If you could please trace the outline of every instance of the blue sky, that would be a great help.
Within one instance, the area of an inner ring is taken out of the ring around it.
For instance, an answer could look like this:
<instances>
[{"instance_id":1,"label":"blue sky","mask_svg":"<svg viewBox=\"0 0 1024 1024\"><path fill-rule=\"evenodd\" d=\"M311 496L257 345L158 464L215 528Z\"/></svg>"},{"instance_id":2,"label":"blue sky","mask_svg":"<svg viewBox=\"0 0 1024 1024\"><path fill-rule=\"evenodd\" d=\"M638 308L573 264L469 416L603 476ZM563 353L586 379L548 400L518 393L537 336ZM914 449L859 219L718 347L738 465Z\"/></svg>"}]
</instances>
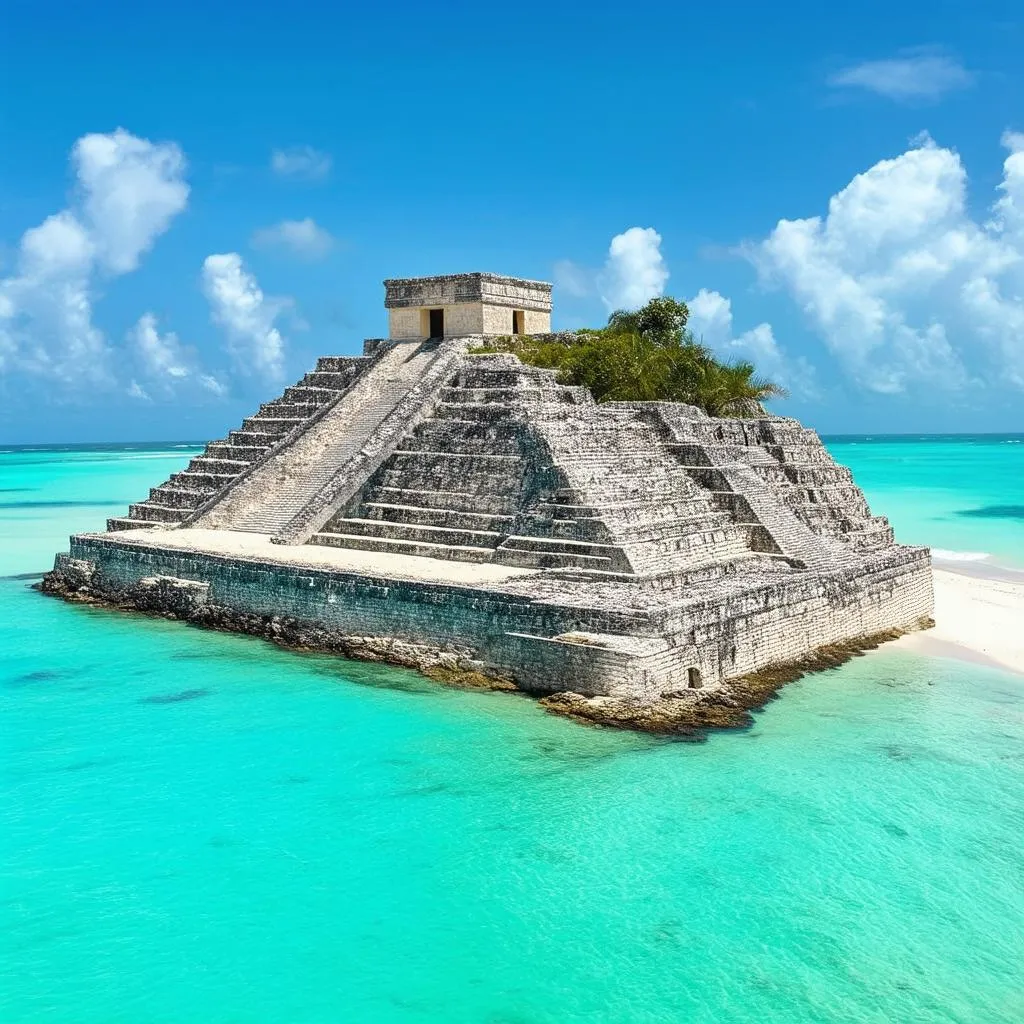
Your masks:
<instances>
[{"instance_id":1,"label":"blue sky","mask_svg":"<svg viewBox=\"0 0 1024 1024\"><path fill-rule=\"evenodd\" d=\"M381 282L384 277L481 270L555 280L555 327L601 324L611 307L663 292L691 301L696 329L724 356L749 356L793 390L776 408L826 432L1024 430L1024 13L1017 2L689 5L664 3L366 4L29 3L8 0L0 46L5 103L0 119L0 443L205 438L220 434L327 353L351 353L386 330Z\"/></svg>"}]
</instances>

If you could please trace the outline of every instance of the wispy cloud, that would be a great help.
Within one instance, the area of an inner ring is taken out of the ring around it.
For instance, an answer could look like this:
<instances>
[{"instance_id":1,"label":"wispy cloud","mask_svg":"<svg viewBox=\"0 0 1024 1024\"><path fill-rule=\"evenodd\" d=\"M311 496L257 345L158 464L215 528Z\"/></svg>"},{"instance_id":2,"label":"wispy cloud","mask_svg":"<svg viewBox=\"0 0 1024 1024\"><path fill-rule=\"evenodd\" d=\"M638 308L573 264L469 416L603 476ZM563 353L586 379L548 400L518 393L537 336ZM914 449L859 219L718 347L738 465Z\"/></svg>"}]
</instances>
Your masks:
<instances>
[{"instance_id":1,"label":"wispy cloud","mask_svg":"<svg viewBox=\"0 0 1024 1024\"><path fill-rule=\"evenodd\" d=\"M277 380L283 375L285 342L274 321L291 304L290 300L265 296L254 275L246 270L238 252L208 255L203 266L203 290L210 304L212 319L225 330L230 352L243 372L251 372L270 380Z\"/></svg>"},{"instance_id":2,"label":"wispy cloud","mask_svg":"<svg viewBox=\"0 0 1024 1024\"><path fill-rule=\"evenodd\" d=\"M180 388L194 385L219 397L226 393L226 386L215 377L201 371L195 350L182 344L175 332L160 333L156 315L147 311L127 334L129 352L135 362L144 385L133 377L128 394L149 400L154 392L164 397L173 397Z\"/></svg>"},{"instance_id":3,"label":"wispy cloud","mask_svg":"<svg viewBox=\"0 0 1024 1024\"><path fill-rule=\"evenodd\" d=\"M973 83L973 77L958 59L950 55L932 51L909 51L893 58L867 61L849 66L830 76L827 83L835 88L863 89L899 102L934 101L951 92L968 87Z\"/></svg>"},{"instance_id":4,"label":"wispy cloud","mask_svg":"<svg viewBox=\"0 0 1024 1024\"><path fill-rule=\"evenodd\" d=\"M686 300L689 311L688 326L700 342L710 347L720 356L728 360L746 360L752 362L758 371L804 397L817 398L818 394L814 369L804 357L792 358L779 344L769 323L765 322L737 335L733 332L733 317L731 301L716 291L701 288L696 296Z\"/></svg>"},{"instance_id":5,"label":"wispy cloud","mask_svg":"<svg viewBox=\"0 0 1024 1024\"><path fill-rule=\"evenodd\" d=\"M328 231L321 227L311 218L300 220L285 220L274 225L256 230L252 237L252 243L256 248L271 249L283 249L298 257L309 260L323 259L334 246L334 239Z\"/></svg>"},{"instance_id":6,"label":"wispy cloud","mask_svg":"<svg viewBox=\"0 0 1024 1024\"><path fill-rule=\"evenodd\" d=\"M271 170L280 177L310 180L323 180L329 175L333 162L331 156L308 145L302 145L273 150L271 157Z\"/></svg>"}]
</instances>

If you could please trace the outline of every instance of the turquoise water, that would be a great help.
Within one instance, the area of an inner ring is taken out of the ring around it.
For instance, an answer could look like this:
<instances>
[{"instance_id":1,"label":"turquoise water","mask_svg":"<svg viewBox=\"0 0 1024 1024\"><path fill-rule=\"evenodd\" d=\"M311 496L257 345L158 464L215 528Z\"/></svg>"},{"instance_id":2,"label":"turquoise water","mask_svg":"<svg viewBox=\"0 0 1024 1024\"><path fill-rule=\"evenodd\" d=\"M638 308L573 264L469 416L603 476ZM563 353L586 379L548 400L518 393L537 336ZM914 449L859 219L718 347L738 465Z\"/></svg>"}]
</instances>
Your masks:
<instances>
[{"instance_id":1,"label":"turquoise water","mask_svg":"<svg viewBox=\"0 0 1024 1024\"><path fill-rule=\"evenodd\" d=\"M1024 679L977 666L886 649L787 687L747 731L713 734L705 743L683 743L584 728L546 715L525 697L446 691L408 672L280 651L258 640L66 605L9 578L0 580L0 700L3 765L0 840L5 868L0 919L0 1020L15 1022L535 1022L953 1022L993 1024L1024 1019L1019 963L1024 959ZM148 450L0 454L0 574L43 570L70 530L94 526L182 463L189 452ZM954 499L896 525L941 530ZM940 448L926 456L938 479L916 481L922 493L951 487ZM862 466L881 488L889 453L859 451ZM984 507L997 502L965 479L959 506ZM1024 452L1004 463L1019 476Z\"/></svg>"},{"instance_id":2,"label":"turquoise water","mask_svg":"<svg viewBox=\"0 0 1024 1024\"><path fill-rule=\"evenodd\" d=\"M850 467L874 510L889 517L901 542L931 545L938 562L973 562L1024 568L1024 434L943 436L849 437L827 439L829 448L836 460Z\"/></svg>"}]
</instances>

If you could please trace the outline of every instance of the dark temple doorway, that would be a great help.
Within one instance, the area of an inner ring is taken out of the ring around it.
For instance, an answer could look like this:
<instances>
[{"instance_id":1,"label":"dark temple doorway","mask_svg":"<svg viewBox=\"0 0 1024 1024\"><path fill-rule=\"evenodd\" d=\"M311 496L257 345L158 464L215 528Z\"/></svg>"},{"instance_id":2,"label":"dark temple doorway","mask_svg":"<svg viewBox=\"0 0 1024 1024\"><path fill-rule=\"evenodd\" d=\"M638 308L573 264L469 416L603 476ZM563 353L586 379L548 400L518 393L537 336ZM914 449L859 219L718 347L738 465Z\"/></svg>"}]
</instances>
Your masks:
<instances>
[{"instance_id":1,"label":"dark temple doorway","mask_svg":"<svg viewBox=\"0 0 1024 1024\"><path fill-rule=\"evenodd\" d=\"M443 309L431 309L429 312L429 337L434 338L440 338L444 336L444 314Z\"/></svg>"}]
</instances>

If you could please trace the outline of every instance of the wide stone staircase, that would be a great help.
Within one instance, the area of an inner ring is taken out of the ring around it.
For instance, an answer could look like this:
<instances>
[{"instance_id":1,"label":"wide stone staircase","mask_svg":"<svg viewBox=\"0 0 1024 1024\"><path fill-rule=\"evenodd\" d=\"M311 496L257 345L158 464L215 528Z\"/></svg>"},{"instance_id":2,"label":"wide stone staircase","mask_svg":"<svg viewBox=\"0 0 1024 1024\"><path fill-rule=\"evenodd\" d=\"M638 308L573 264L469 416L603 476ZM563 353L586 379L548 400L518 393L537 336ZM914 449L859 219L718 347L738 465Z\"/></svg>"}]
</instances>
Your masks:
<instances>
[{"instance_id":1,"label":"wide stone staircase","mask_svg":"<svg viewBox=\"0 0 1024 1024\"><path fill-rule=\"evenodd\" d=\"M113 531L150 527L172 528L184 524L269 455L287 444L306 429L316 416L336 403L372 361L368 358L331 356L319 358L315 370L307 374L295 385L288 387L281 396L262 405L257 414L244 420L240 428L221 440L208 444L202 454L192 459L184 471L173 474L163 485L151 489L147 500L131 505L127 516L108 520L107 529Z\"/></svg>"},{"instance_id":2,"label":"wide stone staircase","mask_svg":"<svg viewBox=\"0 0 1024 1024\"><path fill-rule=\"evenodd\" d=\"M530 423L544 406L565 407L592 400L585 391L556 385L551 374L526 369L488 368L487 361L470 358L442 391L431 416L418 425L371 478L360 494L311 538L311 543L335 547L539 568L629 572L629 564L599 521L573 518L553 497L565 484L545 445L536 438Z\"/></svg>"},{"instance_id":3,"label":"wide stone staircase","mask_svg":"<svg viewBox=\"0 0 1024 1024\"><path fill-rule=\"evenodd\" d=\"M592 408L571 422L554 419L540 425L569 486L557 496L564 506L598 517L625 552L635 572L642 574L678 574L747 558L762 550L760 526L745 521L734 509L723 507L668 454L659 431L648 421L644 405L611 403Z\"/></svg>"},{"instance_id":4,"label":"wide stone staircase","mask_svg":"<svg viewBox=\"0 0 1024 1024\"><path fill-rule=\"evenodd\" d=\"M547 569L620 574L676 572L751 556L762 550L759 524L743 522L731 508L723 508L667 454L658 431L643 419L640 406L597 406L587 390L556 385L553 372L523 366L508 357L471 358L442 392L432 415L411 432L350 503L337 513L309 541L319 545Z\"/></svg>"},{"instance_id":5,"label":"wide stone staircase","mask_svg":"<svg viewBox=\"0 0 1024 1024\"><path fill-rule=\"evenodd\" d=\"M353 462L358 462L360 454L397 407L423 379L443 349L441 341L437 339L421 342L395 343L379 351L372 368L326 414L284 447L201 517L195 525L275 535L301 514L308 504L317 500Z\"/></svg>"}]
</instances>

